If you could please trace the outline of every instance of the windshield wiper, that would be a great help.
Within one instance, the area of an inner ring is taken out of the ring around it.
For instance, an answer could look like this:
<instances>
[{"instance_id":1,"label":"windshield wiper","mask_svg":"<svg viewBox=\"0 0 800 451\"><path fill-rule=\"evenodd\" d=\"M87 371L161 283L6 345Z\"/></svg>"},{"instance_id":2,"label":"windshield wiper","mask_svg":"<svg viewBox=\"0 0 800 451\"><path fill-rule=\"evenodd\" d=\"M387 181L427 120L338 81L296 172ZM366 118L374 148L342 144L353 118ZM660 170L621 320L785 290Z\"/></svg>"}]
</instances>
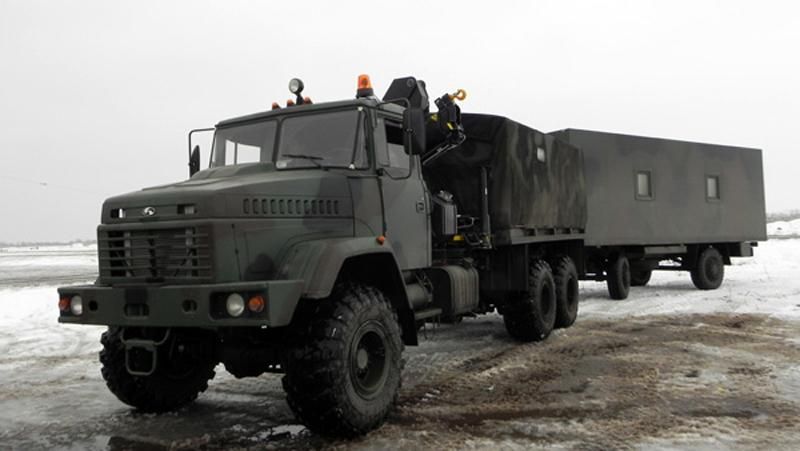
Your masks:
<instances>
[{"instance_id":1,"label":"windshield wiper","mask_svg":"<svg viewBox=\"0 0 800 451\"><path fill-rule=\"evenodd\" d=\"M296 158L305 159L310 161L320 168L325 170L325 166L318 162L325 159L318 156L299 154L283 154L284 157Z\"/></svg>"}]
</instances>

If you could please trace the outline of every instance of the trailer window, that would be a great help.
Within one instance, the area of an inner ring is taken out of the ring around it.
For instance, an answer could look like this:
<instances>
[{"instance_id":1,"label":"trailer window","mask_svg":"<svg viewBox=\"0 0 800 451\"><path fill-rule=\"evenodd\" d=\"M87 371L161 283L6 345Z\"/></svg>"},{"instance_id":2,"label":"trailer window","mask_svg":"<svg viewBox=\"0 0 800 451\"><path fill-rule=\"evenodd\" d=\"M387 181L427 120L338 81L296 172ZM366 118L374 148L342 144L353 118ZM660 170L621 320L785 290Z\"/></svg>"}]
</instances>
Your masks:
<instances>
[{"instance_id":1,"label":"trailer window","mask_svg":"<svg viewBox=\"0 0 800 451\"><path fill-rule=\"evenodd\" d=\"M653 195L651 175L651 171L638 171L636 178L636 198L640 200L649 200L653 199Z\"/></svg>"},{"instance_id":2,"label":"trailer window","mask_svg":"<svg viewBox=\"0 0 800 451\"><path fill-rule=\"evenodd\" d=\"M706 194L708 200L720 200L719 183L719 176L707 176L706 181Z\"/></svg>"}]
</instances>

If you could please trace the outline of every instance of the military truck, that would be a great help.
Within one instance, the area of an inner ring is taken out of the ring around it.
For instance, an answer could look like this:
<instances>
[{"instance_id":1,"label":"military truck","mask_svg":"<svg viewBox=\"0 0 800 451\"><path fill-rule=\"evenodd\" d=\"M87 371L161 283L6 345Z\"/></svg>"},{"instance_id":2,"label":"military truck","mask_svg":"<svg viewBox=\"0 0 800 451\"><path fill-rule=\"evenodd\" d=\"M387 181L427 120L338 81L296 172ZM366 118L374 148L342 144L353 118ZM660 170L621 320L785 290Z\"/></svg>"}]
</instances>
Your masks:
<instances>
[{"instance_id":1,"label":"military truck","mask_svg":"<svg viewBox=\"0 0 800 451\"><path fill-rule=\"evenodd\" d=\"M236 377L254 377L269 372L282 373L289 406L303 423L318 433L348 437L366 433L382 423L396 401L401 381L403 347L418 345L419 328L430 322L457 322L466 317L498 311L510 336L520 341L544 340L554 329L572 326L578 314L578 280L606 280L611 298L625 299L631 285L646 285L653 270L687 270L698 289L716 289L732 257L751 256L754 241L765 239L761 151L575 130L543 133L503 117L460 113L463 90L436 98L433 113L424 81L409 77L394 80L382 99L375 96L368 77L361 76L355 99L316 104L303 95L303 83L293 78L289 88L296 97L285 106L217 123L206 169L201 169L201 152L189 136L190 179L110 198L104 204L98 234L99 277L93 285L59 288L60 323L107 325L99 358L107 386L121 401L145 412L168 412L192 401L206 388L220 362Z\"/></svg>"}]
</instances>

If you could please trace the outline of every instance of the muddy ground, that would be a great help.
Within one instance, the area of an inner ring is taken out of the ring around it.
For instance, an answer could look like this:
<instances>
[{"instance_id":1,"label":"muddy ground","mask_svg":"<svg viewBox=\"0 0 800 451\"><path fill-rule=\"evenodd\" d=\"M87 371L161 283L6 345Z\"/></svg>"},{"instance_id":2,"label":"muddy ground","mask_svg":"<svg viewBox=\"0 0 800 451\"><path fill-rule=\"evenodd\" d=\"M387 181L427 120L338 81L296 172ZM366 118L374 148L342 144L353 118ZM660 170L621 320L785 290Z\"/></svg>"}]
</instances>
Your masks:
<instances>
[{"instance_id":1,"label":"muddy ground","mask_svg":"<svg viewBox=\"0 0 800 451\"><path fill-rule=\"evenodd\" d=\"M362 439L348 442L324 439L298 426L285 402L278 374L237 381L218 367L218 377L194 405L166 415L140 414L121 404L105 389L93 349L60 357L10 360L0 357L0 371L13 367L0 388L0 448L134 449L303 448L371 449L518 448L624 449L629 448L794 448L800 441L800 321L784 322L761 315L700 314L688 315L579 320L571 329L559 330L544 343L518 344L508 339L500 317L492 315L432 330L420 348L409 348L399 405L385 426ZM76 345L75 350L93 347Z\"/></svg>"}]
</instances>

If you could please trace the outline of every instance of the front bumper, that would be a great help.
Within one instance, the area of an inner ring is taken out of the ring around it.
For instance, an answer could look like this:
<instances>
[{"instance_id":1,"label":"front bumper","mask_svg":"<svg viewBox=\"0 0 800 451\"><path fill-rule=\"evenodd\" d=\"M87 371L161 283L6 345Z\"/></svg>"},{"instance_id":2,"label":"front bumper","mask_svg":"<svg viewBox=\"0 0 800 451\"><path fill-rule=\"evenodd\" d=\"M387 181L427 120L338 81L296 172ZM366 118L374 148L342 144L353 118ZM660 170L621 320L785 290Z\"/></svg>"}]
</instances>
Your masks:
<instances>
[{"instance_id":1,"label":"front bumper","mask_svg":"<svg viewBox=\"0 0 800 451\"><path fill-rule=\"evenodd\" d=\"M83 301L83 314L77 315L62 311L58 322L65 323L122 326L160 327L205 327L256 326L281 327L290 323L303 289L303 280L279 280L278 281L185 285L112 287L94 285L62 287L57 290L61 298L79 295ZM228 316L224 308L225 299L229 293L240 293L247 300L249 296L262 295L266 301L266 308L260 314L247 311L241 316L236 318Z\"/></svg>"}]
</instances>

